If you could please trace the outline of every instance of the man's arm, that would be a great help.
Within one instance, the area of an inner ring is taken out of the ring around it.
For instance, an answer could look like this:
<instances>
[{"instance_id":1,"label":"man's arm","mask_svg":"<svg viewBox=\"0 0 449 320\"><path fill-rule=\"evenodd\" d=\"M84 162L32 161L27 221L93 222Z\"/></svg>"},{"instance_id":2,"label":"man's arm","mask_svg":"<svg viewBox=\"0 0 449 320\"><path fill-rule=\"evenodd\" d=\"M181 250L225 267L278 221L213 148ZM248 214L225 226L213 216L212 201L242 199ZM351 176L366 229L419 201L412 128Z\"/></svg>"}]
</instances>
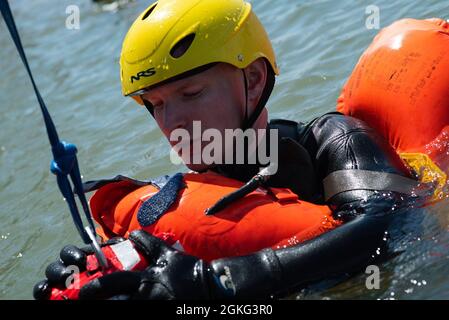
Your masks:
<instances>
[{"instance_id":1,"label":"man's arm","mask_svg":"<svg viewBox=\"0 0 449 320\"><path fill-rule=\"evenodd\" d=\"M338 114L327 114L300 128L299 143L304 146L311 156L317 177L322 184L326 202L335 212L351 204L355 205L359 202L371 196L378 191L384 192L389 191L399 194L404 194L417 184L410 177L410 173L392 147L375 131L362 121L351 117Z\"/></svg>"},{"instance_id":2,"label":"man's arm","mask_svg":"<svg viewBox=\"0 0 449 320\"><path fill-rule=\"evenodd\" d=\"M324 235L302 244L292 247L278 250L266 249L247 256L218 259L208 263L203 260L187 255L168 246L162 241L142 231L136 231L131 234L130 238L145 254L151 266L142 273L128 272L108 275L93 281L81 288L80 299L91 299L106 298L126 294L135 299L268 299L272 297L284 296L311 282L360 270L365 266L375 262L378 255L385 248L385 233L393 216L382 214L374 214L361 216L346 224Z\"/></svg>"}]
</instances>

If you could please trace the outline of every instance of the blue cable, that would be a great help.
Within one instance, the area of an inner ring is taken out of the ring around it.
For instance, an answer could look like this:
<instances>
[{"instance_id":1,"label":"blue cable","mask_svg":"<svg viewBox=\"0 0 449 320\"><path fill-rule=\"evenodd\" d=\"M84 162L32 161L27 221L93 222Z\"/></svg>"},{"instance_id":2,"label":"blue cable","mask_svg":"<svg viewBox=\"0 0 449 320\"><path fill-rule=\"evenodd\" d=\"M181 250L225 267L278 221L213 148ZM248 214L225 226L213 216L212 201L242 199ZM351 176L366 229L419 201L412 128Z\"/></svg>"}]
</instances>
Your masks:
<instances>
[{"instance_id":1,"label":"blue cable","mask_svg":"<svg viewBox=\"0 0 449 320\"><path fill-rule=\"evenodd\" d=\"M83 209L84 213L92 231L95 233L95 229L86 198L84 193L76 155L77 149L75 145L59 140L56 128L41 96L33 78L12 14L7 0L0 0L0 10L21 58L30 78L38 101L42 112L48 136L51 146L53 157L50 167L51 172L56 175L59 188L69 207L74 222L80 235L86 244L91 244L92 240L89 236L84 228L83 222L78 210L75 199L75 195L70 184L69 175L74 188L75 193L77 194Z\"/></svg>"}]
</instances>

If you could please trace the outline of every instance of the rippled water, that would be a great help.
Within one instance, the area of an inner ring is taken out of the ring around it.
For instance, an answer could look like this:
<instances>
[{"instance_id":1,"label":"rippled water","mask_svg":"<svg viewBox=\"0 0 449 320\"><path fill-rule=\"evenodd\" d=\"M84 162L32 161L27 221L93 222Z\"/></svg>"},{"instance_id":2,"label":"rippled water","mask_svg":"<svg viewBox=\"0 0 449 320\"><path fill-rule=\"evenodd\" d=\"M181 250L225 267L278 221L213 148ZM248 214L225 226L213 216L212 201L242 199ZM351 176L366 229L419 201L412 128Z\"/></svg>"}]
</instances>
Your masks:
<instances>
[{"instance_id":1,"label":"rippled water","mask_svg":"<svg viewBox=\"0 0 449 320\"><path fill-rule=\"evenodd\" d=\"M82 173L88 179L114 176L119 173L143 179L185 169L170 164L166 143L146 111L120 95L118 59L122 40L132 21L150 2L139 0L104 6L85 0L38 0L34 1L14 0L11 5L23 43L38 85L62 137L78 146ZM52 261L63 244L80 242L65 204L57 189L54 177L49 173L50 151L41 116L31 86L4 24L0 18L0 69L3 75L0 79L1 132L0 139L0 299L31 299L32 285L43 276L44 267ZM282 73L269 103L272 117L307 121L322 113L333 110L341 88L361 54L378 31L365 29L365 9L372 1L345 1L253 0L253 5L272 38ZM407 242L407 251L381 267L382 281L381 290L366 290L365 275L355 277L323 292L307 294L304 298L315 299L365 298L370 299L449 299L449 278L448 199L413 215L423 228L423 235ZM449 19L449 1L417 1L382 0L375 3L380 8L380 28L385 27L397 19L407 17L420 18L439 17ZM70 5L80 6L80 30L65 29L66 9Z\"/></svg>"}]
</instances>

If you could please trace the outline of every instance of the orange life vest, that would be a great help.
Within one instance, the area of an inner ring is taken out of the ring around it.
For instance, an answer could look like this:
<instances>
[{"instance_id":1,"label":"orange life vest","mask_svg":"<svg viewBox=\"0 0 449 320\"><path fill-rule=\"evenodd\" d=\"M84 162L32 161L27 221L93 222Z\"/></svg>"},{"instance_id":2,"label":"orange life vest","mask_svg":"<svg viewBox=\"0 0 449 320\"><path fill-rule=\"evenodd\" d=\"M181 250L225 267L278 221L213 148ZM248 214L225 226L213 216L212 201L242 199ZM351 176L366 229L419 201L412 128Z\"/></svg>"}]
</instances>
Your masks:
<instances>
[{"instance_id":1,"label":"orange life vest","mask_svg":"<svg viewBox=\"0 0 449 320\"><path fill-rule=\"evenodd\" d=\"M90 201L93 217L100 224L99 233L105 239L115 236L127 236L129 232L138 229L143 229L183 249L187 253L210 261L222 257L245 255L269 247L275 248L297 244L317 236L341 224L332 218L330 209L326 206L317 205L298 200L298 196L288 189L270 188L272 194L260 188L233 203L215 215L209 216L205 215L205 210L214 204L222 197L242 186L241 182L212 173L184 174L185 188L181 189L174 204L154 223L147 227L141 227L136 216L143 202L153 196L159 190L153 185L141 187L127 181L114 182L101 187L93 196Z\"/></svg>"}]
</instances>

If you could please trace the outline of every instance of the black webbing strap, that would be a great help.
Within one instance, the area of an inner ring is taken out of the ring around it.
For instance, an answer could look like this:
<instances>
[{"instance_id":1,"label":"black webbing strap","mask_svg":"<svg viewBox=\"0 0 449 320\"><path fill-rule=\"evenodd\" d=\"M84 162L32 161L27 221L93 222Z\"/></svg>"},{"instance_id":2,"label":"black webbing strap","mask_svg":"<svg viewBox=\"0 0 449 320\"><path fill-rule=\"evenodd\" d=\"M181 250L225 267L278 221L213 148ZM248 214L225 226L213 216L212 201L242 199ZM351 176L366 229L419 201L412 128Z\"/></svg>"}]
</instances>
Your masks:
<instances>
[{"instance_id":1,"label":"black webbing strap","mask_svg":"<svg viewBox=\"0 0 449 320\"><path fill-rule=\"evenodd\" d=\"M325 201L342 192L356 190L367 190L388 191L392 191L405 194L410 194L419 184L419 182L415 180L395 174L390 173L353 169L348 170L341 170L333 172L326 177L323 181Z\"/></svg>"}]
</instances>

